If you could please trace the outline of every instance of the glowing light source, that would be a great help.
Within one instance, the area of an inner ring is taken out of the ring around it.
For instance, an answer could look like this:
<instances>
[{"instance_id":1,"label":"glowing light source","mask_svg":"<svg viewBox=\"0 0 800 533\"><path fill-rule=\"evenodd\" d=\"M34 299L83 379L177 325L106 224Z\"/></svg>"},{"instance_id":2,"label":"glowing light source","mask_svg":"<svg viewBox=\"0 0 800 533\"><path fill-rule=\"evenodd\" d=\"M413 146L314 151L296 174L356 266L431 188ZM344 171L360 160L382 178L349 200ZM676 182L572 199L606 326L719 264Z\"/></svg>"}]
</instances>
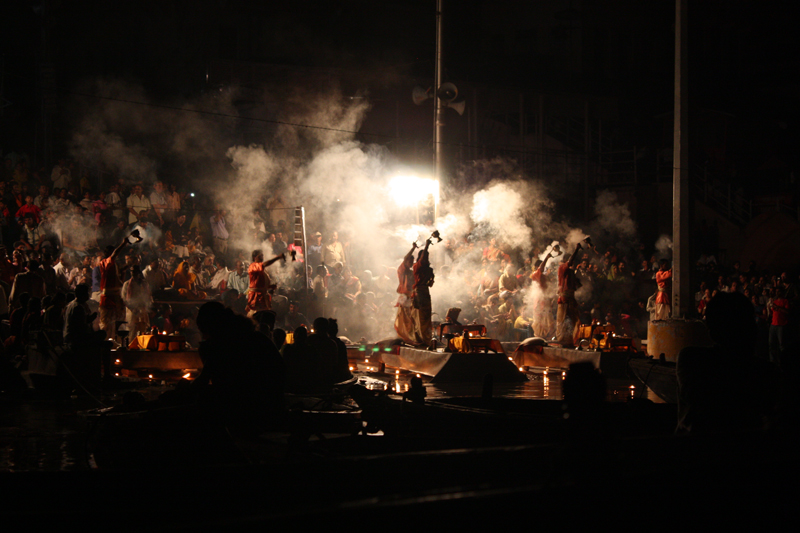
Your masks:
<instances>
[{"instance_id":1,"label":"glowing light source","mask_svg":"<svg viewBox=\"0 0 800 533\"><path fill-rule=\"evenodd\" d=\"M429 196L433 196L435 202L439 203L439 184L438 180L420 178L415 176L396 176L389 181L389 193L396 203L400 206L414 206Z\"/></svg>"}]
</instances>

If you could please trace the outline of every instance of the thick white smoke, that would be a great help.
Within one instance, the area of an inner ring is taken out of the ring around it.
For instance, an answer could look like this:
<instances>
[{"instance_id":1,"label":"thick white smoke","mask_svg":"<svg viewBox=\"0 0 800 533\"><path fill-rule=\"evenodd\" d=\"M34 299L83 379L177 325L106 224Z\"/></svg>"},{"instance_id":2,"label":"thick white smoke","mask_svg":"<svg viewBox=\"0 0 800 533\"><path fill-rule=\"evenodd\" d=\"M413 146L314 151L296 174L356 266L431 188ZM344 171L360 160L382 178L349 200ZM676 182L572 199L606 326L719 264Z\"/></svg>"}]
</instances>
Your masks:
<instances>
[{"instance_id":1,"label":"thick white smoke","mask_svg":"<svg viewBox=\"0 0 800 533\"><path fill-rule=\"evenodd\" d=\"M478 225L484 226L487 234L496 235L499 240L513 248L529 249L532 243L532 229L526 225L525 216L528 206L521 192L515 189L512 183L496 183L487 189L476 192L473 198L473 207L471 213L472 220Z\"/></svg>"},{"instance_id":2,"label":"thick white smoke","mask_svg":"<svg viewBox=\"0 0 800 533\"><path fill-rule=\"evenodd\" d=\"M656 257L658 260L665 259L670 259L672 255L673 244L672 240L669 236L665 235L660 235L655 244L655 248L657 252Z\"/></svg>"},{"instance_id":3,"label":"thick white smoke","mask_svg":"<svg viewBox=\"0 0 800 533\"><path fill-rule=\"evenodd\" d=\"M255 144L236 143L236 120L129 104L112 100L96 101L84 109L73 138L72 155L83 161L93 161L128 179L151 181L158 177L166 159L213 200L207 208L224 210L231 229L231 246L243 250L262 249L267 257L273 256L272 243L259 234L259 220L252 224L255 211L270 208L306 207L308 237L320 230L326 243L335 230L346 248L350 268L357 276L370 269L376 291L393 293L397 283L395 271L414 240L421 244L438 228L444 241L431 245L431 254L437 276L432 292L435 310L441 315L451 306L468 307L477 294L484 249L493 238L515 270L526 265L532 254L543 256L547 245L558 240L562 252L572 253L576 245L590 235L596 244L632 244L637 232L628 207L609 191L599 193L595 207L596 217L585 231L555 216L554 203L545 185L524 175L513 161L499 158L473 162L449 182L464 185L460 190L443 191L440 218L428 227L424 210L399 206L388 183L400 167L386 148L358 142L350 132L358 130L370 108L367 98L345 98L336 88L315 92L293 90L280 111L265 115L281 124L265 128ZM216 110L232 115L238 114L232 102L235 89L214 98L204 97L177 107ZM148 102L142 89L115 82L97 83L92 89L115 98ZM530 291L525 306L529 309L538 298L553 298L555 291L554 272L561 258L550 259L551 280L544 295ZM274 209L269 222L292 221L293 212ZM275 277L288 283L290 270L273 267ZM213 213L203 213L206 221Z\"/></svg>"}]
</instances>

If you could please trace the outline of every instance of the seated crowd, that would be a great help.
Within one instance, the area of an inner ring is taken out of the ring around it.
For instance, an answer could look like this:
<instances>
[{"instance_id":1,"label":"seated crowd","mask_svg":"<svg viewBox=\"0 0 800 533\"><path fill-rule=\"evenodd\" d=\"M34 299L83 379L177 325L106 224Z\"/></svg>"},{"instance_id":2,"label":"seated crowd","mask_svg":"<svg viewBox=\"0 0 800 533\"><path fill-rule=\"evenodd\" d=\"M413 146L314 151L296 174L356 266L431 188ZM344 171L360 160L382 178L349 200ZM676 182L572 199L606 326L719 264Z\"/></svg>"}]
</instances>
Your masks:
<instances>
[{"instance_id":1,"label":"seated crowd","mask_svg":"<svg viewBox=\"0 0 800 533\"><path fill-rule=\"evenodd\" d=\"M236 315L251 317L258 328L265 328L283 354L302 360L304 349L321 350L317 337L331 328L317 323L318 317L337 317L337 334L356 342L370 342L395 336L397 265L373 264L350 236L333 231L313 233L304 251L285 220L290 219L279 195L265 195L248 220L238 219L202 198L179 190L176 185L115 182L100 191L92 188L86 173L62 159L45 178L40 173L0 182L2 224L0 256L0 314L8 319L1 336L8 357L21 357L40 329L64 330L65 312L82 285L88 287L87 317L99 310L104 291L101 272L107 249L138 233L113 259L119 272L125 316L122 334L128 339L155 326L162 331L181 332L193 347L201 342L196 315L203 302L215 300ZM437 279L432 291L435 322L442 322L447 308L460 307L462 321L487 325L488 336L508 342L534 336L551 338L555 330L557 271L563 257L559 250L535 246L529 254L507 248L498 240L468 236L434 245L430 255ZM584 289L576 292L582 323L611 324L621 333L644 339L652 305L647 302L655 293L659 258L641 244L628 249L585 247L575 262L575 272ZM694 276L699 283L692 314L701 318L714 291L741 292L752 302L763 333L758 349L766 356L784 351L785 336L780 328L787 324L798 300L797 279L749 267L743 271L737 263L726 269L704 255ZM263 306L252 306L251 271L256 261L252 248L271 248L272 256L284 259L262 264L268 280ZM329 366L339 365L335 378L345 377L340 347L327 346ZM114 337L118 331L99 316L92 327ZM286 370L289 379L303 373L287 361ZM287 333L292 334L293 344L282 343ZM259 317L258 311L269 311L269 318ZM446 294L437 293L437 287L446 287Z\"/></svg>"}]
</instances>

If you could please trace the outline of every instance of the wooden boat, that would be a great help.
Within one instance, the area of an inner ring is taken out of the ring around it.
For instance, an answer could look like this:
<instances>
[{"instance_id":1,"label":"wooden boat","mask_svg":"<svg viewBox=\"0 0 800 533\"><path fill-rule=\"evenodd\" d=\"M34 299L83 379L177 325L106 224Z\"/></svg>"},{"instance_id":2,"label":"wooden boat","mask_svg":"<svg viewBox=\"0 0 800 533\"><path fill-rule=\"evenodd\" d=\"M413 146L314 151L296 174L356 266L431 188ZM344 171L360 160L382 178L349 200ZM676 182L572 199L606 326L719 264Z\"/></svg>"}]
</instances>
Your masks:
<instances>
[{"instance_id":1,"label":"wooden boat","mask_svg":"<svg viewBox=\"0 0 800 533\"><path fill-rule=\"evenodd\" d=\"M384 394L376 394L354 385L349 392L362 410L362 417L369 431L381 431L389 437L425 440L429 442L439 441L443 445L465 446L472 445L502 445L520 443L545 443L567 440L578 435L591 434L601 435L630 436L673 433L677 420L677 412L674 406L653 403L647 400L602 403L594 406L568 405L562 401L509 398L491 398L472 397L442 398L414 403Z\"/></svg>"},{"instance_id":2,"label":"wooden boat","mask_svg":"<svg viewBox=\"0 0 800 533\"><path fill-rule=\"evenodd\" d=\"M460 326L470 336L446 338L447 348L435 351L405 345L398 339L388 339L375 344L348 348L348 356L354 369L363 369L367 371L380 371L386 366L432 377L433 382L443 383L452 382L483 382L487 375L491 375L494 382L516 383L526 381L526 376L507 356L502 345L499 341L485 337L485 327L481 325Z\"/></svg>"},{"instance_id":3,"label":"wooden boat","mask_svg":"<svg viewBox=\"0 0 800 533\"><path fill-rule=\"evenodd\" d=\"M578 347L567 347L536 337L526 339L517 345L513 352L512 357L515 364L521 367L554 368L566 369L573 363L589 361L607 378L616 379L632 378L626 361L639 353L632 338L624 335L618 335L613 325L584 324L580 326Z\"/></svg>"},{"instance_id":4,"label":"wooden boat","mask_svg":"<svg viewBox=\"0 0 800 533\"><path fill-rule=\"evenodd\" d=\"M354 378L340 384L332 393L330 388L327 395L285 395L286 411L273 417L268 424L231 424L228 417L197 404L181 405L165 405L153 402L147 403L139 393L130 393L119 406L79 412L86 425L87 445L90 455L90 464L99 469L176 468L260 463L274 461L291 452L301 450L312 437L322 438L326 435L356 435L362 427L359 409L344 402L344 391L355 383Z\"/></svg>"}]
</instances>

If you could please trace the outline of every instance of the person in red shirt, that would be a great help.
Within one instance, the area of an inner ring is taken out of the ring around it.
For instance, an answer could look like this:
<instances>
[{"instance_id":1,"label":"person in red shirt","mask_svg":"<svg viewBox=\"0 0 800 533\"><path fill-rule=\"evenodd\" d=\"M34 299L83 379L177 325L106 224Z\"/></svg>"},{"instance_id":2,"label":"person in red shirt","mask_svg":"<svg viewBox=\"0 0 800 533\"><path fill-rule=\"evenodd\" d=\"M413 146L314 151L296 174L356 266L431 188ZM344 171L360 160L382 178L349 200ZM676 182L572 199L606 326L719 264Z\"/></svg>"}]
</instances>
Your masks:
<instances>
[{"instance_id":1,"label":"person in red shirt","mask_svg":"<svg viewBox=\"0 0 800 533\"><path fill-rule=\"evenodd\" d=\"M37 225L41 222L41 209L34 204L32 196L29 195L25 197L25 204L17 210L15 217L20 223L24 220L25 216L29 215L33 217Z\"/></svg>"},{"instance_id":2,"label":"person in red shirt","mask_svg":"<svg viewBox=\"0 0 800 533\"><path fill-rule=\"evenodd\" d=\"M127 235L116 248L109 246L104 250L104 257L98 264L100 271L100 289L101 295L99 309L100 326L106 333L106 338L111 339L116 338L116 321L125 321L125 307L121 296L122 280L116 263L116 259L120 252L128 243Z\"/></svg>"},{"instance_id":3,"label":"person in red shirt","mask_svg":"<svg viewBox=\"0 0 800 533\"><path fill-rule=\"evenodd\" d=\"M578 253L582 249L582 245L578 243L574 252L567 261L561 263L558 270L558 303L556 333L556 341L566 346L574 346L577 342L580 329L580 313L577 301L574 294L582 286L573 269Z\"/></svg>"},{"instance_id":4,"label":"person in red shirt","mask_svg":"<svg viewBox=\"0 0 800 533\"><path fill-rule=\"evenodd\" d=\"M772 301L771 307L772 317L769 333L769 350L770 360L773 364L780 365L782 354L786 346L786 327L789 323L789 302L785 295L785 290L779 287L776 291L776 296Z\"/></svg>"},{"instance_id":5,"label":"person in red shirt","mask_svg":"<svg viewBox=\"0 0 800 533\"><path fill-rule=\"evenodd\" d=\"M434 275L433 270L430 265L428 247L432 241L428 239L424 248L419 254L416 262L413 267L414 279L414 307L416 308L417 320L417 342L427 347L430 346L432 339L432 303L430 293L430 288L434 282Z\"/></svg>"},{"instance_id":6,"label":"person in red shirt","mask_svg":"<svg viewBox=\"0 0 800 533\"><path fill-rule=\"evenodd\" d=\"M533 326L535 335L544 338L548 337L553 327L550 309L550 299L546 296L547 284L547 280L544 273L548 260L552 257L551 252L548 252L544 258L538 265L536 269L529 277L532 281L531 290L534 296L533 312L532 314L534 319Z\"/></svg>"},{"instance_id":7,"label":"person in red shirt","mask_svg":"<svg viewBox=\"0 0 800 533\"><path fill-rule=\"evenodd\" d=\"M396 305L397 309L397 313L394 326L399 337L405 342L409 344L416 344L416 337L415 333L417 328L413 306L414 282L414 270L413 272L414 260L413 253L417 246L414 242L411 249L405 256L402 263L397 269L397 274L399 283L396 291L399 295Z\"/></svg>"},{"instance_id":8,"label":"person in red shirt","mask_svg":"<svg viewBox=\"0 0 800 533\"><path fill-rule=\"evenodd\" d=\"M246 311L248 316L251 316L260 310L271 310L271 295L268 291L276 289L265 269L279 259L285 260L285 254L279 255L270 260L265 262L262 250L254 250L252 253L252 262L248 270L249 280L250 282L248 291Z\"/></svg>"},{"instance_id":9,"label":"person in red shirt","mask_svg":"<svg viewBox=\"0 0 800 533\"><path fill-rule=\"evenodd\" d=\"M654 275L657 283L657 288L655 320L668 320L671 316L671 298L670 294L671 288L672 268L668 269L668 262L665 260L661 260L659 271Z\"/></svg>"}]
</instances>

